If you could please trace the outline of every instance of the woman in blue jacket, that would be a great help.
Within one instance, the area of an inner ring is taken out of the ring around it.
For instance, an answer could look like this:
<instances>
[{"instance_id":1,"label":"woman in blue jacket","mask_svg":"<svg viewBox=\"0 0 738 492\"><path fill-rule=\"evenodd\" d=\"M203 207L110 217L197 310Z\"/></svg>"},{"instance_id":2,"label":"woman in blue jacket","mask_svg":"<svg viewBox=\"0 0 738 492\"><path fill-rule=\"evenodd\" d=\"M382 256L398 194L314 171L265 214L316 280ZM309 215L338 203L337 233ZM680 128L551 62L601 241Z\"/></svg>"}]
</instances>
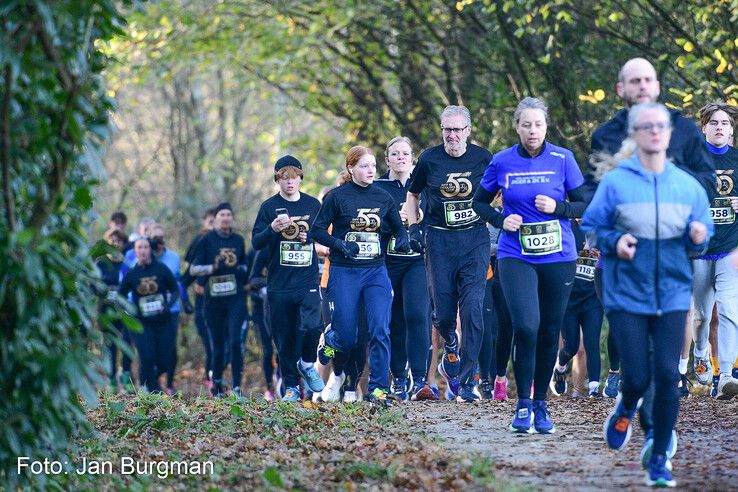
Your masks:
<instances>
[{"instance_id":1,"label":"woman in blue jacket","mask_svg":"<svg viewBox=\"0 0 738 492\"><path fill-rule=\"evenodd\" d=\"M622 449L628 441L632 430L631 421L651 380L649 345L654 344L653 367L656 386L654 405L654 441L646 478L647 485L675 486L665 454L678 413L678 364L687 313L690 307L692 273L689 256L704 251L713 230L706 193L696 180L667 159L666 152L671 136L671 125L668 111L662 104L644 103L630 109L628 123L629 139L614 160L634 148L632 155L617 163L617 167L605 175L582 220L582 229L589 232L604 258L604 304L622 361L623 383L615 408L604 424L605 440L611 448Z\"/></svg>"}]
</instances>

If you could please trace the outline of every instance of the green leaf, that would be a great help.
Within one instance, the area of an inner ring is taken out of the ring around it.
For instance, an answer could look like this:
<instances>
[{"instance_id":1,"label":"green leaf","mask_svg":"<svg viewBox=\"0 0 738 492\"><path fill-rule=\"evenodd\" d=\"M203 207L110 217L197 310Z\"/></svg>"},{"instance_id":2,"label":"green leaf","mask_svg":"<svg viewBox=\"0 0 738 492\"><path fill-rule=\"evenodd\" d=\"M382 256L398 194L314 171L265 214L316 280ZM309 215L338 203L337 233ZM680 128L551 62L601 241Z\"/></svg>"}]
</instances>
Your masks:
<instances>
[{"instance_id":1,"label":"green leaf","mask_svg":"<svg viewBox=\"0 0 738 492\"><path fill-rule=\"evenodd\" d=\"M272 466L264 470L263 474L263 478L269 483L277 487L284 488L284 484L282 480L280 472L278 468Z\"/></svg>"}]
</instances>

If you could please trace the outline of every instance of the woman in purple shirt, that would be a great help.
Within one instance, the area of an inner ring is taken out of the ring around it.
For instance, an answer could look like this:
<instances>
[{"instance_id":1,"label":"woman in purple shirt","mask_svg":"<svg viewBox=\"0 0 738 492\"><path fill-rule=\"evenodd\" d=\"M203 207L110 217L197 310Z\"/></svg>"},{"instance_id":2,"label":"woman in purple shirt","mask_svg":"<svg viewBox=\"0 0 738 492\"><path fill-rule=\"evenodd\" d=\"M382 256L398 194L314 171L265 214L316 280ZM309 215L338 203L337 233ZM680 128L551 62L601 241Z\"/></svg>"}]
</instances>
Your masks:
<instances>
[{"instance_id":1,"label":"woman in purple shirt","mask_svg":"<svg viewBox=\"0 0 738 492\"><path fill-rule=\"evenodd\" d=\"M553 433L555 428L549 417L545 400L556 356L560 328L575 275L577 250L569 219L582 216L586 203L582 191L583 177L571 151L545 141L548 120L547 107L537 98L525 98L519 103L514 115L514 124L521 142L496 154L487 168L473 202L474 210L486 221L503 230L498 247L498 266L503 292L509 309L514 332L513 365L518 392L518 403L510 431L524 433ZM495 211L489 204L501 190L504 208L502 212ZM530 393L532 381L534 385L532 400Z\"/></svg>"}]
</instances>

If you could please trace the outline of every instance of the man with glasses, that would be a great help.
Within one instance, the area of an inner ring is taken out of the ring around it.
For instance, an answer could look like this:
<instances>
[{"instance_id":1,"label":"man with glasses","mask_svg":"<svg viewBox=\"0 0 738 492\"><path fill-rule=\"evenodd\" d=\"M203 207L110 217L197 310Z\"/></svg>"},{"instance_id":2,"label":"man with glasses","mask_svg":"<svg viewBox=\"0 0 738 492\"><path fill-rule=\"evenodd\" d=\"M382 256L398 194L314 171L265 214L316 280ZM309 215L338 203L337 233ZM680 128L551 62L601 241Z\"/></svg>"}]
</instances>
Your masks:
<instances>
[{"instance_id":1,"label":"man with glasses","mask_svg":"<svg viewBox=\"0 0 738 492\"><path fill-rule=\"evenodd\" d=\"M428 228L425 240L426 253L425 257L429 288L433 305L433 324L445 341L445 351L438 369L447 381L450 391L461 401L473 401L479 398L473 393L474 375L480 349L483 330L483 306L487 267L490 253L489 237L485 224L472 209L472 199L492 155L488 150L466 142L472 130L470 112L463 106L447 106L440 115L443 144L427 150L420 156L406 200L410 236L413 246L422 242L420 229L417 223L420 192L426 191L428 203L425 218ZM457 310L461 321L461 351L456 334Z\"/></svg>"},{"instance_id":2,"label":"man with glasses","mask_svg":"<svg viewBox=\"0 0 738 492\"><path fill-rule=\"evenodd\" d=\"M597 157L603 154L614 155L619 152L627 135L629 109L637 104L656 102L660 94L660 86L655 69L650 62L642 58L634 58L627 61L621 68L616 86L616 92L623 101L625 108L617 112L614 117L596 129L592 136L591 146L593 161L602 160ZM706 147L700 131L693 121L685 117L677 110L669 109L672 134L666 154L673 163L693 176L703 186L710 197L714 194L715 186L714 167L708 157ZM640 423L647 436L642 452L642 462L647 463L653 445L652 428L653 383L644 396L644 401L640 408ZM608 354L610 361L610 372L604 392L607 396L617 397L620 376L619 371L619 361L611 331L608 337ZM592 197L598 185L594 167L590 167L589 172L584 176ZM680 388L683 395L688 394L688 383L686 379L687 359L682 358L679 365L682 376ZM595 276L595 282L599 297L602 301L602 271L599 264ZM676 437L675 432L666 455L671 458L676 449ZM657 132L666 129L656 127Z\"/></svg>"}]
</instances>

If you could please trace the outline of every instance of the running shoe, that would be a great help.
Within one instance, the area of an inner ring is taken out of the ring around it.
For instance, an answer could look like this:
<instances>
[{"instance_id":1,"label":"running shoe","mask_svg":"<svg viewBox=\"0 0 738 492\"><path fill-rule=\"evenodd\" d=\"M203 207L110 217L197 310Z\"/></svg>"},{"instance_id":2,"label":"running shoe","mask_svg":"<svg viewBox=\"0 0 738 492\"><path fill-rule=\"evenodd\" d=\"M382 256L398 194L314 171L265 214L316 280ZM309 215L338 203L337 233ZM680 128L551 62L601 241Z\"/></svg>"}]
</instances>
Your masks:
<instances>
[{"instance_id":1,"label":"running shoe","mask_svg":"<svg viewBox=\"0 0 738 492\"><path fill-rule=\"evenodd\" d=\"M131 394L135 393L135 386L132 379L131 372L125 371L121 373L120 379L123 388L127 393Z\"/></svg>"},{"instance_id":2,"label":"running shoe","mask_svg":"<svg viewBox=\"0 0 738 492\"><path fill-rule=\"evenodd\" d=\"M175 387L171 386L165 388L164 393L169 396L175 397L178 396L178 392Z\"/></svg>"},{"instance_id":3,"label":"running shoe","mask_svg":"<svg viewBox=\"0 0 738 492\"><path fill-rule=\"evenodd\" d=\"M554 368L553 375L549 386L552 392L556 396L560 396L566 393L567 388L566 371L560 371Z\"/></svg>"},{"instance_id":4,"label":"running shoe","mask_svg":"<svg viewBox=\"0 0 738 492\"><path fill-rule=\"evenodd\" d=\"M680 375L680 379L678 387L679 387L680 398L685 398L689 397L690 393L690 389L689 389L692 384L689 380L685 373Z\"/></svg>"},{"instance_id":5,"label":"running shoe","mask_svg":"<svg viewBox=\"0 0 738 492\"><path fill-rule=\"evenodd\" d=\"M230 393L230 396L234 396L238 399L242 399L244 398L240 387L238 386L235 387L234 386Z\"/></svg>"},{"instance_id":6,"label":"running shoe","mask_svg":"<svg viewBox=\"0 0 738 492\"><path fill-rule=\"evenodd\" d=\"M613 449L623 449L631 437L632 429L631 422L640 404L640 400L634 409L626 409L622 402L622 395L619 394L615 403L615 407L606 419L603 425L603 430L604 438L609 447Z\"/></svg>"},{"instance_id":7,"label":"running shoe","mask_svg":"<svg viewBox=\"0 0 738 492\"><path fill-rule=\"evenodd\" d=\"M414 383L413 388L411 392L412 395L410 399L414 401L436 400L437 398L432 389L424 380L419 380Z\"/></svg>"},{"instance_id":8,"label":"running shoe","mask_svg":"<svg viewBox=\"0 0 738 492\"><path fill-rule=\"evenodd\" d=\"M345 381L346 377L343 371L339 376L335 376L335 372L331 371L328 381L320 394L321 400L325 402L334 402L339 401L341 388Z\"/></svg>"},{"instance_id":9,"label":"running shoe","mask_svg":"<svg viewBox=\"0 0 738 492\"><path fill-rule=\"evenodd\" d=\"M394 396L399 400L404 401L408 400L408 395L405 388L406 384L406 378L402 377L397 377L399 378L394 378L393 383L393 388L392 386Z\"/></svg>"},{"instance_id":10,"label":"running shoe","mask_svg":"<svg viewBox=\"0 0 738 492\"><path fill-rule=\"evenodd\" d=\"M494 400L503 401L507 400L507 380L506 378L502 381L495 381L493 395Z\"/></svg>"},{"instance_id":11,"label":"running shoe","mask_svg":"<svg viewBox=\"0 0 738 492\"><path fill-rule=\"evenodd\" d=\"M603 396L599 391L595 390L589 392L589 398L598 399L604 398L603 397Z\"/></svg>"},{"instance_id":12,"label":"running shoe","mask_svg":"<svg viewBox=\"0 0 738 492\"><path fill-rule=\"evenodd\" d=\"M351 403L356 402L358 401L358 397L356 391L352 390L346 390L344 393L342 400L345 403Z\"/></svg>"},{"instance_id":13,"label":"running shoe","mask_svg":"<svg viewBox=\"0 0 738 492\"><path fill-rule=\"evenodd\" d=\"M393 406L392 399L388 392L379 388L375 388L369 396L369 400L370 404L380 406L385 408L389 408Z\"/></svg>"},{"instance_id":14,"label":"running shoe","mask_svg":"<svg viewBox=\"0 0 738 492\"><path fill-rule=\"evenodd\" d=\"M532 403L532 409L534 416L533 420L535 431L542 434L550 434L555 433L555 425L551 422L549 413L547 409L547 405L545 400L534 400Z\"/></svg>"},{"instance_id":15,"label":"running shoe","mask_svg":"<svg viewBox=\"0 0 738 492\"><path fill-rule=\"evenodd\" d=\"M647 469L650 461L653 449L653 430L649 430L646 435L646 438L640 454L641 462L644 469ZM667 445L666 454L667 460L666 465L669 470L673 469L670 461L674 456L678 447L678 436L676 430L672 430L670 439Z\"/></svg>"},{"instance_id":16,"label":"running shoe","mask_svg":"<svg viewBox=\"0 0 738 492\"><path fill-rule=\"evenodd\" d=\"M213 397L217 398L221 398L225 396L225 393L223 387L222 382L218 381L213 381L213 384L211 389L211 393Z\"/></svg>"},{"instance_id":17,"label":"running shoe","mask_svg":"<svg viewBox=\"0 0 738 492\"><path fill-rule=\"evenodd\" d=\"M738 394L738 379L733 377L728 373L721 373L720 376L717 389L716 399L721 400L730 400Z\"/></svg>"},{"instance_id":18,"label":"running shoe","mask_svg":"<svg viewBox=\"0 0 738 492\"><path fill-rule=\"evenodd\" d=\"M439 389L437 385L429 385L429 389L430 387L432 394L433 392L433 399L437 401L440 400L440 394Z\"/></svg>"},{"instance_id":19,"label":"running shoe","mask_svg":"<svg viewBox=\"0 0 738 492\"><path fill-rule=\"evenodd\" d=\"M605 387L603 392L606 397L612 398L616 398L618 394L619 389L621 380L621 376L620 372L614 372L610 371L607 378Z\"/></svg>"},{"instance_id":20,"label":"running shoe","mask_svg":"<svg viewBox=\"0 0 738 492\"><path fill-rule=\"evenodd\" d=\"M459 394L456 398L456 401L461 402L471 403L479 400L479 396L474 392L476 385L474 384L465 384L461 385Z\"/></svg>"},{"instance_id":21,"label":"running shoe","mask_svg":"<svg viewBox=\"0 0 738 492\"><path fill-rule=\"evenodd\" d=\"M513 420L509 427L509 430L516 433L535 433L535 430L532 426L533 420L532 403L530 399L520 399L518 402Z\"/></svg>"},{"instance_id":22,"label":"running shoe","mask_svg":"<svg viewBox=\"0 0 738 492\"><path fill-rule=\"evenodd\" d=\"M693 370L698 383L702 385L708 385L710 382L712 370L709 358L707 357L694 357Z\"/></svg>"},{"instance_id":23,"label":"running shoe","mask_svg":"<svg viewBox=\"0 0 738 492\"><path fill-rule=\"evenodd\" d=\"M292 402L299 401L300 397L299 389L295 387L287 387L282 397L281 401Z\"/></svg>"},{"instance_id":24,"label":"running shoe","mask_svg":"<svg viewBox=\"0 0 738 492\"><path fill-rule=\"evenodd\" d=\"M478 390L482 399L485 400L492 400L494 397L494 392L492 387L488 379L482 379L478 387Z\"/></svg>"},{"instance_id":25,"label":"running shoe","mask_svg":"<svg viewBox=\"0 0 738 492\"><path fill-rule=\"evenodd\" d=\"M446 379L448 387L446 396L448 400L452 399L458 395L460 391L460 382L457 376L458 372L458 368L460 364L458 360L452 352L448 356L453 356L455 361L447 361L447 356L445 353L441 362L439 363L438 368L439 373ZM452 376L447 372L447 368L452 368L456 375Z\"/></svg>"},{"instance_id":26,"label":"running shoe","mask_svg":"<svg viewBox=\"0 0 738 492\"><path fill-rule=\"evenodd\" d=\"M275 401L274 392L269 389L267 389L264 393L263 398L268 402L273 402Z\"/></svg>"},{"instance_id":27,"label":"running shoe","mask_svg":"<svg viewBox=\"0 0 738 492\"><path fill-rule=\"evenodd\" d=\"M321 392L325 386L322 378L313 365L306 368L303 367L300 361L297 361L297 367L298 371L301 375L309 389L314 393Z\"/></svg>"},{"instance_id":28,"label":"running shoe","mask_svg":"<svg viewBox=\"0 0 738 492\"><path fill-rule=\"evenodd\" d=\"M323 366L328 365L331 361L335 355L336 350L325 342L325 338L324 335L321 335L317 349L317 355L318 359Z\"/></svg>"},{"instance_id":29,"label":"running shoe","mask_svg":"<svg viewBox=\"0 0 738 492\"><path fill-rule=\"evenodd\" d=\"M646 485L654 487L676 487L676 482L672 477L670 470L667 468L668 458L664 455L654 455L649 461L645 481Z\"/></svg>"},{"instance_id":30,"label":"running shoe","mask_svg":"<svg viewBox=\"0 0 738 492\"><path fill-rule=\"evenodd\" d=\"M719 375L712 377L712 387L710 391L710 395L712 398L716 398L717 396L720 377Z\"/></svg>"},{"instance_id":31,"label":"running shoe","mask_svg":"<svg viewBox=\"0 0 738 492\"><path fill-rule=\"evenodd\" d=\"M738 368L735 368L735 366L732 370L732 374L731 372L732 377L738 379Z\"/></svg>"}]
</instances>

